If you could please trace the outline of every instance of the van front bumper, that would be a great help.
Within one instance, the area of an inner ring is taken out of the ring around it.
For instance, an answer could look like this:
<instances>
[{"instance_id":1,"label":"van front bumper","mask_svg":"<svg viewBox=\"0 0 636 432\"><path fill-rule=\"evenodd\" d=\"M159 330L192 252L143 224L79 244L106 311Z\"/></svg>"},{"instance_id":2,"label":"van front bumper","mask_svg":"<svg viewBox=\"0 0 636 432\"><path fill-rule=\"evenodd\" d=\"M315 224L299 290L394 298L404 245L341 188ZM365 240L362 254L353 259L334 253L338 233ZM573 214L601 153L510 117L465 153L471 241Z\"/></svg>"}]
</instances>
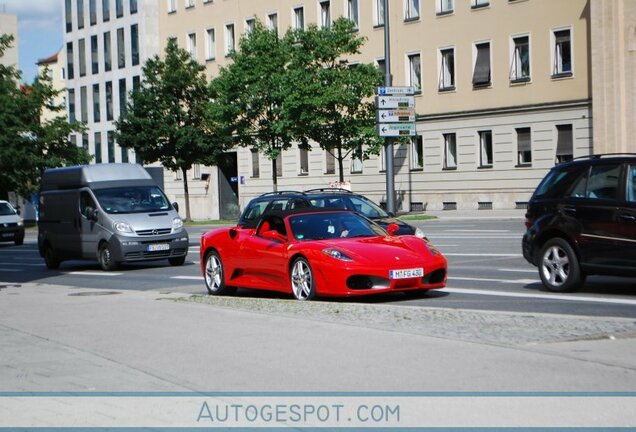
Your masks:
<instances>
[{"instance_id":1,"label":"van front bumper","mask_svg":"<svg viewBox=\"0 0 636 432\"><path fill-rule=\"evenodd\" d=\"M146 237L116 237L116 241L111 241L114 258L117 262L130 262L182 257L187 255L189 244L189 236L185 230L179 233L163 236L156 236L152 238Z\"/></svg>"}]
</instances>

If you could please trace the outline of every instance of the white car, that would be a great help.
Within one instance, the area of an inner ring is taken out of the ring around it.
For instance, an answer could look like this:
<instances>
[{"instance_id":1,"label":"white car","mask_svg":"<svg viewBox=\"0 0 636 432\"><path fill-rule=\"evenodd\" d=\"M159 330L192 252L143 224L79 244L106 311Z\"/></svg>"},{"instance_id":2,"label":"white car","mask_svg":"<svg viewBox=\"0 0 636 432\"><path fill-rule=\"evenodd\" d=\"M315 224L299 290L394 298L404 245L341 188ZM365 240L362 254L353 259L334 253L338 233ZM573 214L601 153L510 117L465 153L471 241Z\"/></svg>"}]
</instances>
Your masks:
<instances>
[{"instance_id":1,"label":"white car","mask_svg":"<svg viewBox=\"0 0 636 432\"><path fill-rule=\"evenodd\" d=\"M24 240L25 231L24 230L24 224L22 218L17 213L13 206L7 201L0 200L0 241L13 241L17 245L22 245Z\"/></svg>"}]
</instances>

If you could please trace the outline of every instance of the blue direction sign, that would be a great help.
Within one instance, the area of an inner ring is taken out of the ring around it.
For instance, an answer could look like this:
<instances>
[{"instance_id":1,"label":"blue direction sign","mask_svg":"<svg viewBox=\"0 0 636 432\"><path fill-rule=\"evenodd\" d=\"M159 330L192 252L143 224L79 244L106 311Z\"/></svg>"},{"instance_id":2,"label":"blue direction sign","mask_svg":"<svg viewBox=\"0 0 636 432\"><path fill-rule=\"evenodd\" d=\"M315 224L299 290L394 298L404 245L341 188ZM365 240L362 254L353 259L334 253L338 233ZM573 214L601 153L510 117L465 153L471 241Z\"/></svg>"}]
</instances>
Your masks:
<instances>
[{"instance_id":1,"label":"blue direction sign","mask_svg":"<svg viewBox=\"0 0 636 432\"><path fill-rule=\"evenodd\" d=\"M416 131L414 123L389 123L387 124L378 124L378 135L382 137L416 136Z\"/></svg>"},{"instance_id":2,"label":"blue direction sign","mask_svg":"<svg viewBox=\"0 0 636 432\"><path fill-rule=\"evenodd\" d=\"M411 86L399 86L395 87L377 87L377 94L381 96L390 95L415 95L415 88Z\"/></svg>"},{"instance_id":3,"label":"blue direction sign","mask_svg":"<svg viewBox=\"0 0 636 432\"><path fill-rule=\"evenodd\" d=\"M394 109L415 108L415 100L414 96L377 96L376 99L376 107L379 109Z\"/></svg>"}]
</instances>

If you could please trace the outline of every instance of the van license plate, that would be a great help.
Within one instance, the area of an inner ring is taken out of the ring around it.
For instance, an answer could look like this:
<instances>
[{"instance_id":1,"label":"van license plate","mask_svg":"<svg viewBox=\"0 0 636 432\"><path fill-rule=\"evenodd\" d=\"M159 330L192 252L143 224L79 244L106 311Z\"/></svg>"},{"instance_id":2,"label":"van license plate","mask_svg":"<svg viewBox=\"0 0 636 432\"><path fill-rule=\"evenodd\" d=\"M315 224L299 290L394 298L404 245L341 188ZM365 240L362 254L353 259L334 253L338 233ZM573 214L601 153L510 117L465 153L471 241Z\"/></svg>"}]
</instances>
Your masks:
<instances>
[{"instance_id":1,"label":"van license plate","mask_svg":"<svg viewBox=\"0 0 636 432\"><path fill-rule=\"evenodd\" d=\"M159 251L168 250L170 249L170 245L166 243L160 243L156 244L150 244L146 247L148 252Z\"/></svg>"},{"instance_id":2,"label":"van license plate","mask_svg":"<svg viewBox=\"0 0 636 432\"><path fill-rule=\"evenodd\" d=\"M401 279L421 277L425 274L424 273L423 268L417 268L413 269L393 270L390 270L389 277L391 279Z\"/></svg>"}]
</instances>

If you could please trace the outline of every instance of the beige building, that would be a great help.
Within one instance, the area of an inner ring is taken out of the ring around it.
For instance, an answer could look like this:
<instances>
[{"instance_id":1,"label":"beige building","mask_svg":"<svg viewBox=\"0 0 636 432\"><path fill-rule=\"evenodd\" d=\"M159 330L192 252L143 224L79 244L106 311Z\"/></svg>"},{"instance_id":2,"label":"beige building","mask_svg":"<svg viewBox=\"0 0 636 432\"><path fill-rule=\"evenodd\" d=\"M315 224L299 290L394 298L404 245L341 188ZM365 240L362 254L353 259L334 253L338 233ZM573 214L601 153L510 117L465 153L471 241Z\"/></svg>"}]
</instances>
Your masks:
<instances>
[{"instance_id":1,"label":"beige building","mask_svg":"<svg viewBox=\"0 0 636 432\"><path fill-rule=\"evenodd\" d=\"M64 49L61 49L57 52L49 57L38 60L37 64L38 68L38 75L41 76L44 71L47 70L48 77L50 78L54 89L62 91L62 93L54 100L54 104L58 106L62 104L66 106L65 78L65 63L66 65ZM52 112L49 110L44 110L41 121L47 121L64 114L62 112Z\"/></svg>"},{"instance_id":2,"label":"beige building","mask_svg":"<svg viewBox=\"0 0 636 432\"><path fill-rule=\"evenodd\" d=\"M18 21L16 15L0 13L0 34L13 35L14 39L12 46L8 49L0 59L0 63L7 66L12 66L19 67L18 54L19 50L18 37Z\"/></svg>"},{"instance_id":3,"label":"beige building","mask_svg":"<svg viewBox=\"0 0 636 432\"><path fill-rule=\"evenodd\" d=\"M630 0L391 0L389 15L393 86L416 86L417 137L395 146L395 184L398 210L522 208L539 181L556 162L593 153L634 151L636 88L636 2ZM228 61L227 55L257 19L283 33L288 27L304 27L311 23L326 25L340 15L356 21L360 35L368 39L360 55L349 62L373 62L384 68L384 38L383 11L387 0L164 0L159 7L160 45L172 36L199 61L205 64L212 78ZM304 189L325 186L338 179L332 159L316 145L306 158L297 148L283 153L279 189ZM241 208L253 196L271 190L271 163L263 156L239 147L236 172L224 176L233 181ZM353 189L381 202L385 200L384 156L380 155L364 161L349 160L345 177ZM204 206L209 215L216 218L216 206ZM214 178L216 169L206 169Z\"/></svg>"}]
</instances>

